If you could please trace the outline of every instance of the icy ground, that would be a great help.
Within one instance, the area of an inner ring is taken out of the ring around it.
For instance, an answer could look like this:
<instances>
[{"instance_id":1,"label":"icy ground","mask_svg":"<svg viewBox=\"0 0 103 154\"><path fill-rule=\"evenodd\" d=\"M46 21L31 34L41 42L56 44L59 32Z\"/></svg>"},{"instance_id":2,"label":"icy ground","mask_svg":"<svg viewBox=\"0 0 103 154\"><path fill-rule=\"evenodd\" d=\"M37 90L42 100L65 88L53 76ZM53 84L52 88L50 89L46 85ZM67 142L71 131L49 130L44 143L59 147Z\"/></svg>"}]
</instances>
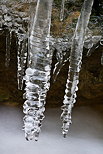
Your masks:
<instances>
[{"instance_id":1,"label":"icy ground","mask_svg":"<svg viewBox=\"0 0 103 154\"><path fill-rule=\"evenodd\" d=\"M73 117L72 115L73 124L71 125L69 133L66 139L62 137L61 130L61 122L59 117L60 115L60 109L47 109L46 114L45 112L46 117L43 123L42 131L40 135L39 140L38 142L32 141L26 141L24 137L24 133L21 129L23 124L22 119L23 118L22 109L16 107L4 106L0 106L0 154L103 154L103 108L102 106L102 111L100 106L99 110L91 107L75 107L73 111Z\"/></svg>"}]
</instances>

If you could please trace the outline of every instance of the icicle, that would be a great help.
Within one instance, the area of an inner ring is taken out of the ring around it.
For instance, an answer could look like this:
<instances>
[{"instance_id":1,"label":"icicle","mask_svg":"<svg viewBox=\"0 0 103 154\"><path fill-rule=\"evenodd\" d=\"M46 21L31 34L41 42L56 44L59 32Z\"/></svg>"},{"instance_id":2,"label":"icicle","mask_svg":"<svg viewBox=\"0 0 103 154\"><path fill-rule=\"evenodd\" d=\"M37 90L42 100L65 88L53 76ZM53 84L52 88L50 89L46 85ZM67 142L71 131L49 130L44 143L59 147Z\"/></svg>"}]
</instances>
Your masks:
<instances>
[{"instance_id":1,"label":"icicle","mask_svg":"<svg viewBox=\"0 0 103 154\"><path fill-rule=\"evenodd\" d=\"M35 16L31 24L30 34L29 43L29 52L30 58L28 62L28 67L26 71L25 79L26 87L25 89L26 93L24 94L24 98L26 98L26 100L23 107L24 107L24 113L26 114L24 118L24 124L25 136L27 140L29 140L33 139L33 136L35 136L35 140L38 140L39 133L40 131L41 123L44 117L43 113L45 110L45 106L44 108L46 95L48 88L49 90L50 82L49 84L50 77L50 73L52 58L52 54L50 50L49 49L49 42L50 32L51 18L52 4L52 0L38 0L36 10Z\"/></svg>"},{"instance_id":2,"label":"icicle","mask_svg":"<svg viewBox=\"0 0 103 154\"><path fill-rule=\"evenodd\" d=\"M102 51L101 61L101 65L103 65L103 53Z\"/></svg>"},{"instance_id":3,"label":"icicle","mask_svg":"<svg viewBox=\"0 0 103 154\"><path fill-rule=\"evenodd\" d=\"M5 62L5 66L8 67L9 66L10 58L10 50L12 37L12 31L10 29L8 32L7 30L6 39L6 49Z\"/></svg>"},{"instance_id":4,"label":"icicle","mask_svg":"<svg viewBox=\"0 0 103 154\"><path fill-rule=\"evenodd\" d=\"M32 24L34 20L35 12L36 11L35 8L35 3L31 2L33 3L30 3L29 14L30 22L29 20L28 29L28 36L30 39L30 34L32 29ZM27 67L29 67L30 57L30 52L28 52L28 58ZM30 45L28 45L28 51L30 51ZM28 44L30 44L30 40L29 38L28 40ZM36 2L38 0L30 0Z\"/></svg>"},{"instance_id":5,"label":"icicle","mask_svg":"<svg viewBox=\"0 0 103 154\"><path fill-rule=\"evenodd\" d=\"M64 12L65 4L65 0L62 0L61 8L60 15L60 21L63 21L64 17Z\"/></svg>"},{"instance_id":6,"label":"icicle","mask_svg":"<svg viewBox=\"0 0 103 154\"><path fill-rule=\"evenodd\" d=\"M74 35L71 49L70 58L70 64L69 69L67 82L66 87L64 99L63 103L65 104L62 107L63 112L61 116L62 122L63 120L62 132L65 138L68 132L70 124L71 124L71 114L72 108L74 104L76 101L76 92L78 89L77 84L78 86L79 80L79 74L81 66L82 60L82 56L84 41L84 39L87 27L89 21L92 8L93 2L93 0L85 0L77 23L76 28Z\"/></svg>"},{"instance_id":7,"label":"icicle","mask_svg":"<svg viewBox=\"0 0 103 154\"><path fill-rule=\"evenodd\" d=\"M53 45L56 50L56 55L57 63L55 65L53 72L53 78L54 82L55 82L58 75L61 69L69 59L70 51L71 44L72 40L72 38L70 35L69 37L65 39L66 38L62 38L54 39L54 43L55 41L54 45ZM87 57L88 56L90 56L93 51L97 48L102 36L93 36L93 32L88 29L90 28L87 28L84 42L84 46L87 50L88 49Z\"/></svg>"},{"instance_id":8,"label":"icicle","mask_svg":"<svg viewBox=\"0 0 103 154\"><path fill-rule=\"evenodd\" d=\"M55 41L54 46L57 52L56 54L57 64L56 62L55 67L53 71L53 78L54 82L55 82L58 75L61 69L69 59L70 51L71 41L71 37L67 37L69 38L59 38L56 40Z\"/></svg>"},{"instance_id":9,"label":"icicle","mask_svg":"<svg viewBox=\"0 0 103 154\"><path fill-rule=\"evenodd\" d=\"M2 7L0 5L0 30L2 30L3 23L2 14Z\"/></svg>"},{"instance_id":10,"label":"icicle","mask_svg":"<svg viewBox=\"0 0 103 154\"><path fill-rule=\"evenodd\" d=\"M22 90L23 88L23 79L25 72L27 61L27 39L25 34L17 34L19 35L18 38L18 45L17 60L17 67L18 65L17 73L18 87L18 89Z\"/></svg>"},{"instance_id":11,"label":"icicle","mask_svg":"<svg viewBox=\"0 0 103 154\"><path fill-rule=\"evenodd\" d=\"M62 57L61 55L62 59L61 57L60 60L59 59L55 65L53 72L53 81L55 82L57 77L60 72L61 69L69 59L70 52L67 50L67 52L63 53L65 54L61 53ZM58 50L57 52L60 54L60 52Z\"/></svg>"}]
</instances>

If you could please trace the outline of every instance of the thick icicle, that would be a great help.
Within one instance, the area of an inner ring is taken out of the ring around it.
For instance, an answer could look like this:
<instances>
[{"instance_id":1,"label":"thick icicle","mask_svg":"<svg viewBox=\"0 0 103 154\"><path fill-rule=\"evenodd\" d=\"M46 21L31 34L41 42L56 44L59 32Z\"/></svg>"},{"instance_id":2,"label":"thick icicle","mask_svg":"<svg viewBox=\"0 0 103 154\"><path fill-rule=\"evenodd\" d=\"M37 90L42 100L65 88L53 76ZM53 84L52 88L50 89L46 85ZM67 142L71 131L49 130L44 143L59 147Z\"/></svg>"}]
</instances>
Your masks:
<instances>
[{"instance_id":1,"label":"thick icicle","mask_svg":"<svg viewBox=\"0 0 103 154\"><path fill-rule=\"evenodd\" d=\"M66 0L62 0L61 6L60 17L60 21L63 21L64 17L64 15L65 3Z\"/></svg>"},{"instance_id":2,"label":"thick icicle","mask_svg":"<svg viewBox=\"0 0 103 154\"><path fill-rule=\"evenodd\" d=\"M78 86L79 80L79 74L81 66L82 60L82 55L84 43L84 39L88 23L90 18L91 10L92 10L93 0L85 0L77 23L76 28L74 35L71 49L70 58L70 64L69 69L67 82L66 87L64 99L63 103L65 104L62 107L63 112L61 116L62 122L63 120L62 132L65 138L68 132L70 124L71 124L71 114L72 108L74 104L76 101L76 92L78 89L77 84Z\"/></svg>"},{"instance_id":3,"label":"thick icicle","mask_svg":"<svg viewBox=\"0 0 103 154\"><path fill-rule=\"evenodd\" d=\"M29 45L29 56L28 67L26 71L25 80L26 85L24 97L26 98L26 100L23 107L24 109L24 113L26 114L24 118L24 124L25 136L27 140L29 140L33 139L33 136L35 136L35 140L38 140L39 133L40 131L41 123L44 117L43 113L45 110L45 106L44 108L46 95L48 88L49 90L50 82L49 84L50 77L50 73L52 58L52 54L50 50L49 49L49 45L50 29L51 21L52 1L54 0L38 0L36 10L35 16L32 21L30 30Z\"/></svg>"}]
</instances>

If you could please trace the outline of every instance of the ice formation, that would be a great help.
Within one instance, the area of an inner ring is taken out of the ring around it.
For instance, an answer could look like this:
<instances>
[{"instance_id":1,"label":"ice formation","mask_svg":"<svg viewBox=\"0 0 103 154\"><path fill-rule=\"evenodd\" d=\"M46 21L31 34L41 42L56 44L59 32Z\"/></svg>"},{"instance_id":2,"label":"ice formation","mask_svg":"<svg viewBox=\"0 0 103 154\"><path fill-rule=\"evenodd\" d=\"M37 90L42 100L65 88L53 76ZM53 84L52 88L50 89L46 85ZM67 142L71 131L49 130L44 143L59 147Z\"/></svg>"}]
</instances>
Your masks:
<instances>
[{"instance_id":1,"label":"ice formation","mask_svg":"<svg viewBox=\"0 0 103 154\"><path fill-rule=\"evenodd\" d=\"M26 86L25 91L26 91L24 95L26 96L24 96L26 100L23 107L24 109L24 113L26 114L24 118L24 124L25 136L27 140L31 140L35 135L35 140L37 140L39 135L41 124L44 117L45 105L45 100L47 91L49 88L50 84L49 79L50 81L50 74L52 58L52 53L50 49L49 51L49 42L50 32L51 18L52 4L52 0L38 0L36 10L36 12L31 24L29 40L28 47L29 45L29 55L28 68L26 69L26 73L25 78L24 76Z\"/></svg>"},{"instance_id":2,"label":"ice formation","mask_svg":"<svg viewBox=\"0 0 103 154\"><path fill-rule=\"evenodd\" d=\"M25 92L24 96L25 101L23 107L23 111L25 114L24 120L24 124L25 136L27 140L31 140L35 135L35 140L38 140L43 118L44 118L45 104L46 95L48 90L50 86L50 75L53 52L56 49L56 57L57 61L54 68L53 73L53 80L55 81L63 65L69 60L70 64L69 69L68 76L65 93L62 109L63 111L61 117L63 123L62 132L65 138L68 131L71 121L71 114L72 108L76 100L76 92L79 88L77 86L79 82L79 72L81 67L83 47L88 50L87 57L91 55L99 45L103 45L103 37L102 39L103 31L103 25L101 25L102 21L102 14L99 19L97 16L92 16L90 20L90 16L92 8L93 0L85 0L75 29L72 27L75 31L74 36L72 32L72 34L68 34L62 38L54 38L50 36L51 14L52 10L52 6L53 0L18 0L18 2L15 0L2 0L0 3L0 36L4 31L6 34L6 43L5 66L9 68L11 46L12 38L12 34L16 34L17 52L17 71L18 89L22 90L25 81ZM66 0L62 0L60 16L60 20L63 21L64 17L64 13ZM91 29L96 27L101 30L99 35L93 34ZM29 11L22 9L23 5L30 8ZM102 66L103 64L103 54L102 52L101 61ZM70 2L75 2L75 0L68 0ZM90 25L87 25L89 21Z\"/></svg>"},{"instance_id":3,"label":"ice formation","mask_svg":"<svg viewBox=\"0 0 103 154\"><path fill-rule=\"evenodd\" d=\"M76 103L76 91L78 90L78 86L77 86L79 82L79 74L81 67L82 59L82 55L84 43L85 35L88 24L90 17L91 12L93 3L93 0L85 0L82 8L80 16L79 16L75 31L74 36L72 41L70 57L70 63L69 67L68 78L67 80L65 94L63 103L65 104L62 107L63 113L62 111L61 117L63 124L62 128L62 132L65 138L66 134L67 135L69 128L69 127L71 123L71 116L72 106L73 108L75 101Z\"/></svg>"},{"instance_id":4,"label":"ice formation","mask_svg":"<svg viewBox=\"0 0 103 154\"><path fill-rule=\"evenodd\" d=\"M72 36L68 36L70 37L60 38L59 38L52 40L54 42L53 46L56 51L56 55L57 63L56 61L55 66L53 72L53 78L54 82L55 82L58 75L61 69L69 59L71 46L72 44ZM101 42L102 36L103 35L93 35L92 31L88 28L87 28L85 37L84 42L84 48L86 48L88 52L87 51L87 56L91 56L92 52L94 52L97 47L99 47L100 43L101 45L103 44L99 42Z\"/></svg>"},{"instance_id":5,"label":"ice formation","mask_svg":"<svg viewBox=\"0 0 103 154\"><path fill-rule=\"evenodd\" d=\"M17 71L17 75L18 85L18 89L22 90L23 88L23 80L24 82L23 78L25 74L25 72L27 61L27 45L28 47L27 42L27 36L24 34L19 34L17 44L18 48L17 53L17 65L18 63L17 68L18 66Z\"/></svg>"},{"instance_id":6,"label":"ice formation","mask_svg":"<svg viewBox=\"0 0 103 154\"><path fill-rule=\"evenodd\" d=\"M17 51L17 69L18 67L17 71L18 89L22 89L23 85L23 78L25 70L26 61L27 55L27 31L25 25L29 22L29 18L26 13L22 11L18 11L18 8L22 7L22 4L16 3L15 1L13 2L4 0L1 4L0 9L0 17L1 21L0 28L1 31L6 31L6 47L5 64L7 68L9 66L10 58L10 52L12 37L12 33L14 33L17 39L16 43L18 48Z\"/></svg>"}]
</instances>

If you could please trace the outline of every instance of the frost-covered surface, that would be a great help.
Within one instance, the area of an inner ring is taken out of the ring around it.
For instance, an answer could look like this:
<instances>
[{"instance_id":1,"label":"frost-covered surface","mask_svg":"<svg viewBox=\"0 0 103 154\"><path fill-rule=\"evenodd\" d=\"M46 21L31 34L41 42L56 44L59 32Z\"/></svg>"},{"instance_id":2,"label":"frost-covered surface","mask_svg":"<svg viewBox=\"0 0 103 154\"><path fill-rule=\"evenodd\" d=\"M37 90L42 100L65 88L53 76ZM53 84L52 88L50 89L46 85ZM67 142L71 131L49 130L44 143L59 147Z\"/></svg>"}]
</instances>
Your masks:
<instances>
[{"instance_id":1,"label":"frost-covered surface","mask_svg":"<svg viewBox=\"0 0 103 154\"><path fill-rule=\"evenodd\" d=\"M47 109L45 115L46 115L40 136L40 138L38 142L33 141L27 142L24 138L24 134L22 130L21 131L22 124L23 126L22 119L23 115L21 110L19 108L7 106L0 106L0 152L3 154L34 154L32 153L41 154L69 154L67 153L74 154L102 154L103 152L103 122L103 114L101 114L101 111L103 111L103 105L99 106L101 107L98 106L100 109L93 109L93 105L92 107L75 107L73 113L73 123L67 138L65 140L61 135L61 131L60 126L61 128L60 115L60 110L59 108L53 109Z\"/></svg>"}]
</instances>

